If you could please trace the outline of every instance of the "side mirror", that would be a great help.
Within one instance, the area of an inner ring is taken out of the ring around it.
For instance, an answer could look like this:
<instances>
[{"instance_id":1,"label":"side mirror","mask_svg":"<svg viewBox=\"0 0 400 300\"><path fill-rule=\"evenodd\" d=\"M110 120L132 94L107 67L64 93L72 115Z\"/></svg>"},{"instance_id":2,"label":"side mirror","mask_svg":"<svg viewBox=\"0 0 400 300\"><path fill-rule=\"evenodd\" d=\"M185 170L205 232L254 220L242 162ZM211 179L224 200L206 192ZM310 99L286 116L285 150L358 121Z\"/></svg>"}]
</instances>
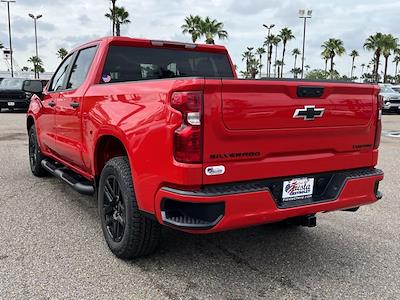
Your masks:
<instances>
[{"instance_id":1,"label":"side mirror","mask_svg":"<svg viewBox=\"0 0 400 300\"><path fill-rule=\"evenodd\" d=\"M43 90L43 86L41 81L37 80L25 80L23 84L23 90L26 92L28 92L39 95L42 94Z\"/></svg>"}]
</instances>

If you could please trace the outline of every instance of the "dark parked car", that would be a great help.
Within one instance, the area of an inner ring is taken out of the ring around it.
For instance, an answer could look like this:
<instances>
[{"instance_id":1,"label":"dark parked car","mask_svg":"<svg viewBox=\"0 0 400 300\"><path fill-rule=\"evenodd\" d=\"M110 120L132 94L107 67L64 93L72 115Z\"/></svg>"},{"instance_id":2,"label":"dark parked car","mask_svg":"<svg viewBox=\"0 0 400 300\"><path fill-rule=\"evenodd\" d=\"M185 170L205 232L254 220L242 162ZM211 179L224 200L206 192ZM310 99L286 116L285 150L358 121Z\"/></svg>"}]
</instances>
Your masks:
<instances>
[{"instance_id":1,"label":"dark parked car","mask_svg":"<svg viewBox=\"0 0 400 300\"><path fill-rule=\"evenodd\" d=\"M22 89L25 82L28 83L34 80L19 78L4 78L0 83L0 112L2 108L7 108L10 110L20 110L27 111L28 107L29 107L30 101L32 94L24 91ZM40 80L43 86L48 82L46 81Z\"/></svg>"}]
</instances>

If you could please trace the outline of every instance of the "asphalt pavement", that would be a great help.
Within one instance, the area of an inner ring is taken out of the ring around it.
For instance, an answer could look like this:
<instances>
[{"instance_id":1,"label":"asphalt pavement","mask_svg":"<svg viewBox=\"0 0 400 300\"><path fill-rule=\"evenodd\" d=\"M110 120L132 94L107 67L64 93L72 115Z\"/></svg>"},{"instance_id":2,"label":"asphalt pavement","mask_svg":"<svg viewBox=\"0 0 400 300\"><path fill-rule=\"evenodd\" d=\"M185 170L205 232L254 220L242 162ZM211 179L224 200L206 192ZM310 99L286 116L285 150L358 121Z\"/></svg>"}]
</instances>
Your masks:
<instances>
[{"instance_id":1,"label":"asphalt pavement","mask_svg":"<svg viewBox=\"0 0 400 300\"><path fill-rule=\"evenodd\" d=\"M31 175L28 162L28 146L24 114L2 112L0 116L0 299L400 299L400 203L399 199L400 151L400 135L390 134L400 129L400 115L383 115L385 135L382 141L379 167L385 171L385 179L380 186L385 198L376 204L363 207L357 212L337 212L319 215L317 228L293 228L269 225L204 236L196 236L165 229L160 250L153 256L130 262L120 260L113 256L105 244L98 219L95 199L77 193L57 179L51 177L40 179Z\"/></svg>"}]
</instances>

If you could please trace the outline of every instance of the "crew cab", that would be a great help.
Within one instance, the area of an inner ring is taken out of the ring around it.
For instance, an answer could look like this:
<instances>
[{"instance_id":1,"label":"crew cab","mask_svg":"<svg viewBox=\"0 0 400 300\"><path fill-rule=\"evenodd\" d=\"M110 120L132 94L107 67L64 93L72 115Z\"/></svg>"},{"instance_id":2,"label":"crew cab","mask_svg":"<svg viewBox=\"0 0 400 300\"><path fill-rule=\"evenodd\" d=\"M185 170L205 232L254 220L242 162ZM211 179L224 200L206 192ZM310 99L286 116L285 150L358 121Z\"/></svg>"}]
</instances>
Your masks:
<instances>
[{"instance_id":1,"label":"crew cab","mask_svg":"<svg viewBox=\"0 0 400 300\"><path fill-rule=\"evenodd\" d=\"M282 79L258 80L238 79L231 59L225 47L119 37L106 37L78 47L65 58L44 90L31 86L24 89L34 93L27 116L30 166L34 176L56 175L82 194L95 195L105 240L113 253L124 260L153 253L159 240L162 225L194 234L210 233L282 221L314 227L317 213L342 210L356 211L360 206L373 203L382 197L378 187L384 173L376 167L380 140L382 103L377 85L352 83L287 80Z\"/></svg>"}]
</instances>

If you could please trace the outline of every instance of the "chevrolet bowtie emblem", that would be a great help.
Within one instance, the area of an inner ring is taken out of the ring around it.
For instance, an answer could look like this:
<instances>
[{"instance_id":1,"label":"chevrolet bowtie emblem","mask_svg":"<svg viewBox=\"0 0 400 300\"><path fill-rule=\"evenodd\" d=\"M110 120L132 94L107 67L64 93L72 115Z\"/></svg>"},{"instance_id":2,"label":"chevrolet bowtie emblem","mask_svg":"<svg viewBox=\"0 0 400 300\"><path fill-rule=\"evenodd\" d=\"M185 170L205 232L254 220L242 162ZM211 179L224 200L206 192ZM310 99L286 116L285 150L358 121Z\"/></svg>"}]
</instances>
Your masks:
<instances>
[{"instance_id":1,"label":"chevrolet bowtie emblem","mask_svg":"<svg viewBox=\"0 0 400 300\"><path fill-rule=\"evenodd\" d=\"M320 117L322 117L324 113L325 108L317 108L314 106L305 106L304 108L300 109L296 109L294 113L293 118L302 118L305 120L315 120L315 118Z\"/></svg>"}]
</instances>

